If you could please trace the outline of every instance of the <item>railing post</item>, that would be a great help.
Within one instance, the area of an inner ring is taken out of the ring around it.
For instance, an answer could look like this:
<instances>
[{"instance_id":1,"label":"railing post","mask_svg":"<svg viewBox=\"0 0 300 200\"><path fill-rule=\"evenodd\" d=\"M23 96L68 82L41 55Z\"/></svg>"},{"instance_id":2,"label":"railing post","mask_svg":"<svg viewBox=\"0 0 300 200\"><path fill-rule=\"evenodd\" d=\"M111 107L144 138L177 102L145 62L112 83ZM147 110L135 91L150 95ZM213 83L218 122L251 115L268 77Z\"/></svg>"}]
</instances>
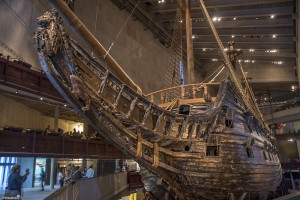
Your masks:
<instances>
[{"instance_id":1,"label":"railing post","mask_svg":"<svg viewBox=\"0 0 300 200\"><path fill-rule=\"evenodd\" d=\"M196 97L196 86L194 84L192 87L192 98L195 99Z\"/></svg>"},{"instance_id":2,"label":"railing post","mask_svg":"<svg viewBox=\"0 0 300 200\"><path fill-rule=\"evenodd\" d=\"M181 87L181 99L183 99L185 95L185 91L184 87Z\"/></svg>"},{"instance_id":3,"label":"railing post","mask_svg":"<svg viewBox=\"0 0 300 200\"><path fill-rule=\"evenodd\" d=\"M150 96L150 102L153 103L154 103L154 95L152 93Z\"/></svg>"}]
</instances>

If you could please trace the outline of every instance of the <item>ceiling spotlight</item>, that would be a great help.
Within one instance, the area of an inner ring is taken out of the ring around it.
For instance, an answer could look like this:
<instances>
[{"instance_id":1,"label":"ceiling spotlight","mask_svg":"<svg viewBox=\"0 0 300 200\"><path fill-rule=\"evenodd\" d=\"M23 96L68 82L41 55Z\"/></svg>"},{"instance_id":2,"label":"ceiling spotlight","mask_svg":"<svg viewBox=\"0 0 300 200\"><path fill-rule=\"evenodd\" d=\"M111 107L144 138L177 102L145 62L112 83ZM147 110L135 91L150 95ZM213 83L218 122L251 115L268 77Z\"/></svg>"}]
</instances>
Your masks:
<instances>
[{"instance_id":1,"label":"ceiling spotlight","mask_svg":"<svg viewBox=\"0 0 300 200\"><path fill-rule=\"evenodd\" d=\"M288 139L289 142L293 142L293 139Z\"/></svg>"},{"instance_id":2,"label":"ceiling spotlight","mask_svg":"<svg viewBox=\"0 0 300 200\"><path fill-rule=\"evenodd\" d=\"M234 17L233 20L236 20L238 18Z\"/></svg>"},{"instance_id":3,"label":"ceiling spotlight","mask_svg":"<svg viewBox=\"0 0 300 200\"><path fill-rule=\"evenodd\" d=\"M274 18L276 16L272 15L271 14L270 18Z\"/></svg>"},{"instance_id":4,"label":"ceiling spotlight","mask_svg":"<svg viewBox=\"0 0 300 200\"><path fill-rule=\"evenodd\" d=\"M254 52L256 50L252 49L249 49L250 52Z\"/></svg>"},{"instance_id":5,"label":"ceiling spotlight","mask_svg":"<svg viewBox=\"0 0 300 200\"><path fill-rule=\"evenodd\" d=\"M206 50L206 48L203 48L202 51L205 52Z\"/></svg>"},{"instance_id":6,"label":"ceiling spotlight","mask_svg":"<svg viewBox=\"0 0 300 200\"><path fill-rule=\"evenodd\" d=\"M15 93L18 94L18 88Z\"/></svg>"},{"instance_id":7,"label":"ceiling spotlight","mask_svg":"<svg viewBox=\"0 0 300 200\"><path fill-rule=\"evenodd\" d=\"M193 39L197 38L193 35L192 38Z\"/></svg>"},{"instance_id":8,"label":"ceiling spotlight","mask_svg":"<svg viewBox=\"0 0 300 200\"><path fill-rule=\"evenodd\" d=\"M273 62L272 63L279 65L283 64L283 61L275 61Z\"/></svg>"},{"instance_id":9,"label":"ceiling spotlight","mask_svg":"<svg viewBox=\"0 0 300 200\"><path fill-rule=\"evenodd\" d=\"M66 103L64 106L65 107L67 107Z\"/></svg>"},{"instance_id":10,"label":"ceiling spotlight","mask_svg":"<svg viewBox=\"0 0 300 200\"><path fill-rule=\"evenodd\" d=\"M221 18L220 17L216 20L221 21Z\"/></svg>"},{"instance_id":11,"label":"ceiling spotlight","mask_svg":"<svg viewBox=\"0 0 300 200\"><path fill-rule=\"evenodd\" d=\"M40 99L41 100L43 100L42 96Z\"/></svg>"},{"instance_id":12,"label":"ceiling spotlight","mask_svg":"<svg viewBox=\"0 0 300 200\"><path fill-rule=\"evenodd\" d=\"M219 19L217 17L213 17L212 19L213 21L217 21Z\"/></svg>"},{"instance_id":13,"label":"ceiling spotlight","mask_svg":"<svg viewBox=\"0 0 300 200\"><path fill-rule=\"evenodd\" d=\"M211 60L215 62L219 60L215 58L213 58L213 59Z\"/></svg>"},{"instance_id":14,"label":"ceiling spotlight","mask_svg":"<svg viewBox=\"0 0 300 200\"><path fill-rule=\"evenodd\" d=\"M230 36L233 38L236 36L234 35Z\"/></svg>"},{"instance_id":15,"label":"ceiling spotlight","mask_svg":"<svg viewBox=\"0 0 300 200\"><path fill-rule=\"evenodd\" d=\"M276 38L278 37L274 34L273 36L272 34L272 38Z\"/></svg>"}]
</instances>

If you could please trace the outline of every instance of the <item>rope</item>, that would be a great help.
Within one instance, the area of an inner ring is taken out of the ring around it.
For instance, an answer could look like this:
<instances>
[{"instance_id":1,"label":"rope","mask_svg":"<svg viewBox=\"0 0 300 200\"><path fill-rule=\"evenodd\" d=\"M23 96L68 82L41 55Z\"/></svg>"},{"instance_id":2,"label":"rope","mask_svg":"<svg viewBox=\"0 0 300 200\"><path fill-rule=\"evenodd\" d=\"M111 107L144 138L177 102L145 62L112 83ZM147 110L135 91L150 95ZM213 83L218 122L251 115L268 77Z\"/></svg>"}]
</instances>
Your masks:
<instances>
[{"instance_id":1,"label":"rope","mask_svg":"<svg viewBox=\"0 0 300 200\"><path fill-rule=\"evenodd\" d=\"M221 70L211 79L212 80L208 82L210 83L213 82L214 80L215 82L215 80L224 69L225 67L224 65Z\"/></svg>"},{"instance_id":2,"label":"rope","mask_svg":"<svg viewBox=\"0 0 300 200\"><path fill-rule=\"evenodd\" d=\"M109 53L115 42L119 36L120 34L123 30L125 26L125 24L126 26L128 22L134 12L138 5L140 1L141 0L139 0L132 11L127 19L118 33L110 46L107 51L104 57L104 60Z\"/></svg>"},{"instance_id":3,"label":"rope","mask_svg":"<svg viewBox=\"0 0 300 200\"><path fill-rule=\"evenodd\" d=\"M98 12L99 8L98 10L99 6L98 7L99 0L97 0L96 14L96 17L94 27L94 31L96 34L96 30L98 18Z\"/></svg>"},{"instance_id":4,"label":"rope","mask_svg":"<svg viewBox=\"0 0 300 200\"><path fill-rule=\"evenodd\" d=\"M223 69L224 68L224 65L222 65L214 71L213 73L211 74L205 79L202 82L199 83L204 83L205 81L208 80L210 77L213 76L217 71L221 70L218 74L220 73ZM223 67L223 68L222 67ZM222 68L222 69L221 68ZM211 81L212 82L212 81Z\"/></svg>"}]
</instances>

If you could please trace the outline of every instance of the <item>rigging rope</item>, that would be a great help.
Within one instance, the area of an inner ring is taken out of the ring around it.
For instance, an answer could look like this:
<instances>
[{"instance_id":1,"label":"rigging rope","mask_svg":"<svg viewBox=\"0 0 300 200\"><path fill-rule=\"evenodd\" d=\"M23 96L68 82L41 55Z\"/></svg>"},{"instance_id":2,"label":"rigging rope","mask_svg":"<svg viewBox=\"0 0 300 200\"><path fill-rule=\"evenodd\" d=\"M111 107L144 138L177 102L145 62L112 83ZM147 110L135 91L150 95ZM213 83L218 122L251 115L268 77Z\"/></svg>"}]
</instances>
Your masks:
<instances>
[{"instance_id":1,"label":"rigging rope","mask_svg":"<svg viewBox=\"0 0 300 200\"><path fill-rule=\"evenodd\" d=\"M141 0L139 0L130 14L127 19L118 33L110 46L106 52L105 57L104 55L104 60L109 53L115 42L118 38L120 34L123 30L125 26L125 24L126 26L128 22L134 12L138 5L140 1Z\"/></svg>"},{"instance_id":2,"label":"rigging rope","mask_svg":"<svg viewBox=\"0 0 300 200\"><path fill-rule=\"evenodd\" d=\"M96 17L94 27L94 33L96 34L97 27L96 29L97 26L98 16L98 12L99 8L98 10L99 5L98 7L99 0L97 0L96 13Z\"/></svg>"}]
</instances>

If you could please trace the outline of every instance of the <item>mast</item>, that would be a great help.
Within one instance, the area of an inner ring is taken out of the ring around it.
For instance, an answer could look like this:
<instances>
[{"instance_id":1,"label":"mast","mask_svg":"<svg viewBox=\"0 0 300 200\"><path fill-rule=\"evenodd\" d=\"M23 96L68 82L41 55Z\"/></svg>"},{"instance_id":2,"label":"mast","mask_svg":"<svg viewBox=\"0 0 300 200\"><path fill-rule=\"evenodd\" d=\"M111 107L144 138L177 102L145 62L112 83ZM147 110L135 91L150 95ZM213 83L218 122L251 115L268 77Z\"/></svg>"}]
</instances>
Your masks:
<instances>
[{"instance_id":1,"label":"mast","mask_svg":"<svg viewBox=\"0 0 300 200\"><path fill-rule=\"evenodd\" d=\"M59 12L68 22L73 29L77 31L84 41L88 43L99 55L103 57L105 55L106 55L107 51L85 26L80 20L69 8L64 1L60 0L49 0L50 4L59 11ZM112 58L110 54L107 54L108 55L104 58L107 63L108 68L127 85L137 92L137 93L142 94L142 90L139 87L139 86L134 83L130 78L123 70L116 61Z\"/></svg>"},{"instance_id":2,"label":"mast","mask_svg":"<svg viewBox=\"0 0 300 200\"><path fill-rule=\"evenodd\" d=\"M190 0L182 0L184 1L185 9L186 27L186 33L187 51L187 80L188 84L191 84L195 82L194 71L194 55L193 50L192 31L192 24L190 12Z\"/></svg>"},{"instance_id":3,"label":"mast","mask_svg":"<svg viewBox=\"0 0 300 200\"><path fill-rule=\"evenodd\" d=\"M224 47L221 40L211 19L206 8L203 0L198 0L199 3L203 13L208 22L209 25L217 44L219 49L225 65L227 68L229 72L231 80L237 89L237 91L239 94L243 99L246 106L252 113L261 123L261 124L265 126L265 129L269 131L269 127L268 126L264 120L262 114L259 109L254 99L253 100L249 100L247 96L244 92L243 90L244 90L240 81L238 78L230 59L226 53L224 49Z\"/></svg>"}]
</instances>

